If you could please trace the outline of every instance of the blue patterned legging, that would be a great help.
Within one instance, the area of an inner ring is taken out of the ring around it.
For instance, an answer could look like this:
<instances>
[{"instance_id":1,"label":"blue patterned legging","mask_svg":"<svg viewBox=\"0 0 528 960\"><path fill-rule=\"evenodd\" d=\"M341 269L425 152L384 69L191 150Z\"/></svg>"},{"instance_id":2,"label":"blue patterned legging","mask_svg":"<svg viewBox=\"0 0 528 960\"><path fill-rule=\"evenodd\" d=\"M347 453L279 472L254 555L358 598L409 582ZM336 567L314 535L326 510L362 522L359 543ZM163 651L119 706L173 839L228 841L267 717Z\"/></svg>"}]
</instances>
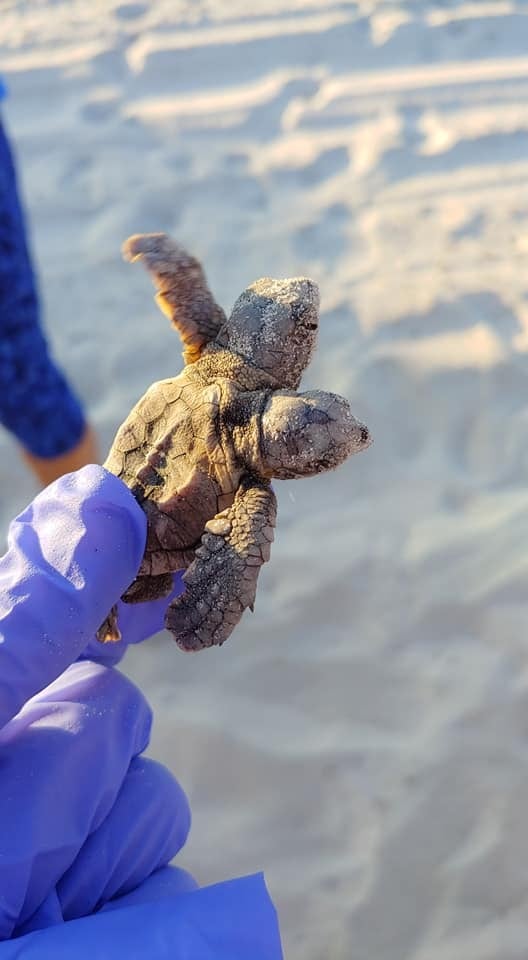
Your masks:
<instances>
[{"instance_id":1,"label":"blue patterned legging","mask_svg":"<svg viewBox=\"0 0 528 960\"><path fill-rule=\"evenodd\" d=\"M83 433L85 422L81 406L62 373L52 360L40 323L38 294L27 243L24 216L18 194L14 161L6 134L0 121L0 421L32 454L45 458L57 456L73 448Z\"/></svg>"}]
</instances>

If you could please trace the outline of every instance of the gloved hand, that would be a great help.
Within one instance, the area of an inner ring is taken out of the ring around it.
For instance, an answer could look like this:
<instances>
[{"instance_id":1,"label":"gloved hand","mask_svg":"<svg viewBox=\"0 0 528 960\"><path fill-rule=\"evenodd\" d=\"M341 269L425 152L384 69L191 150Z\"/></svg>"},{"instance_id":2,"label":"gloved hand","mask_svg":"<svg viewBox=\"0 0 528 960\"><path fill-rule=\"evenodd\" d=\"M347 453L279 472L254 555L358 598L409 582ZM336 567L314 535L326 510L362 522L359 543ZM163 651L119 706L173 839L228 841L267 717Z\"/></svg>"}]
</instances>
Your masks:
<instances>
[{"instance_id":1,"label":"gloved hand","mask_svg":"<svg viewBox=\"0 0 528 960\"><path fill-rule=\"evenodd\" d=\"M191 818L184 794L165 768L141 756L149 740L151 713L139 690L110 664L121 656L128 642L138 642L160 628L167 599L137 606L124 605L121 612L122 642L104 647L94 639L95 632L107 612L135 576L143 554L146 532L145 516L124 484L101 467L90 466L60 479L43 491L10 527L7 553L0 563L0 771L0 960L39 958L175 960L278 960L282 956L275 912L260 875L230 881L200 890L186 872L166 865L185 842Z\"/></svg>"}]
</instances>

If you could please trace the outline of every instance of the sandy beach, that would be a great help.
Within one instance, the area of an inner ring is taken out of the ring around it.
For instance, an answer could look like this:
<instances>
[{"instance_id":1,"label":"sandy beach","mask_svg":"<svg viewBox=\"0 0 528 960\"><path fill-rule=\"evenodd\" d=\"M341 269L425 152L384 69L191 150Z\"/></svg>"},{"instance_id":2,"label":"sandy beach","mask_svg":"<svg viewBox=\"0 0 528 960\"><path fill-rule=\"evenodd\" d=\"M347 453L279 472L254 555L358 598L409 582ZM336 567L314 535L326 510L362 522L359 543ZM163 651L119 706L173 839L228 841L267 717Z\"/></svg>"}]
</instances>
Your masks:
<instances>
[{"instance_id":1,"label":"sandy beach","mask_svg":"<svg viewBox=\"0 0 528 960\"><path fill-rule=\"evenodd\" d=\"M253 0L184 0L4 3L0 4L0 69L11 89L4 113L18 153L53 349L83 397L105 453L117 427L150 383L181 370L181 345L153 301L150 282L142 268L121 262L120 244L132 232L168 231L202 260L217 300L228 310L246 285L261 276L309 275L321 285L322 310L319 348L303 385L342 392L371 430L375 444L334 473L311 480L276 483L280 511L272 559L261 575L256 605L225 647L186 657L165 633L129 653L124 668L145 690L156 714L151 754L171 767L190 797L194 815L191 838L179 862L206 883L263 869L278 909L287 960L525 960L528 952L528 664L526 585L528 577L528 4L521 0L433 2L429 0ZM3 528L35 493L10 437L0 432L0 511Z\"/></svg>"}]
</instances>

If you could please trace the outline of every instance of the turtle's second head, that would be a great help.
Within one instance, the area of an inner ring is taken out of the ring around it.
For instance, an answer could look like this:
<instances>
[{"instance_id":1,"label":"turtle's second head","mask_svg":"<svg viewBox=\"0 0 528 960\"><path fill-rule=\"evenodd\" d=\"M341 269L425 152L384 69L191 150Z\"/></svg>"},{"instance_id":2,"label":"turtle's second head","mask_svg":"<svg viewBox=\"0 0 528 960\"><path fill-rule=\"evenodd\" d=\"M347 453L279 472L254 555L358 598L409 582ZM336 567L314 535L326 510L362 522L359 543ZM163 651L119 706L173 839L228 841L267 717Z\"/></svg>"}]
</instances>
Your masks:
<instances>
[{"instance_id":1,"label":"turtle's second head","mask_svg":"<svg viewBox=\"0 0 528 960\"><path fill-rule=\"evenodd\" d=\"M225 328L228 335L228 347L249 360L254 365L273 375L280 386L295 389L299 386L302 374L308 364L315 345L318 326L319 294L317 285L309 279L299 278L280 280L265 278L257 281L247 288L235 303L231 316Z\"/></svg>"},{"instance_id":2,"label":"turtle's second head","mask_svg":"<svg viewBox=\"0 0 528 960\"><path fill-rule=\"evenodd\" d=\"M367 448L372 441L368 428L353 416L349 403L340 395L314 390L297 394L290 390L280 390L270 394L262 415L260 438L260 469L264 476L285 479L315 475L326 470L335 468L350 456Z\"/></svg>"}]
</instances>

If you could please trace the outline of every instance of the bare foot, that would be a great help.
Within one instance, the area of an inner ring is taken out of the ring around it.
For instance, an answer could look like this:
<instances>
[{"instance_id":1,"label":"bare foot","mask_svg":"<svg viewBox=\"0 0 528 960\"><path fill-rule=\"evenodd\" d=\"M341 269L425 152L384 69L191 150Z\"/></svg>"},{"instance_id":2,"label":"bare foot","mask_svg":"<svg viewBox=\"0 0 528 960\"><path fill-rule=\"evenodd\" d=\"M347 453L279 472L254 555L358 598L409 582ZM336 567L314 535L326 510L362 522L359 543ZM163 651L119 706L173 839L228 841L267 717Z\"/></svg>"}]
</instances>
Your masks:
<instances>
[{"instance_id":1,"label":"bare foot","mask_svg":"<svg viewBox=\"0 0 528 960\"><path fill-rule=\"evenodd\" d=\"M46 486L54 480L63 475L81 468L87 464L99 462L98 446L93 429L88 425L77 445L65 453L55 457L47 458L38 457L25 449L21 450L23 458L42 486Z\"/></svg>"}]
</instances>

